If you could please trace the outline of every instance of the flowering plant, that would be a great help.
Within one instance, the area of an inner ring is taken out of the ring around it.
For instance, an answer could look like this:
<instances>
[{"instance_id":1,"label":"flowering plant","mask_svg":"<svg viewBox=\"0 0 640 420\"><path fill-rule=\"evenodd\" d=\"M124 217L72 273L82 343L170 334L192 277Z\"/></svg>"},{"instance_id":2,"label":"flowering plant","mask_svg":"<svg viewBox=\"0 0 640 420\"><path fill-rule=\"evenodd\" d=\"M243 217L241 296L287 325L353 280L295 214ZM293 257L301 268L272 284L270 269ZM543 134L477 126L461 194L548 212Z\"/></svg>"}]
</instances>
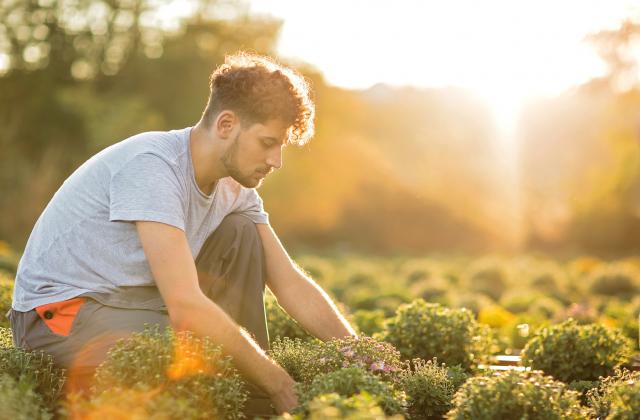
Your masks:
<instances>
[{"instance_id":1,"label":"flowering plant","mask_svg":"<svg viewBox=\"0 0 640 420\"><path fill-rule=\"evenodd\" d=\"M309 383L318 375L338 370L342 368L356 367L379 376L384 380L392 380L402 369L402 364L399 353L391 344L378 341L370 337L362 336L331 340L325 343L286 339L274 341L270 352L271 356L292 375L296 381Z\"/></svg>"},{"instance_id":2,"label":"flowering plant","mask_svg":"<svg viewBox=\"0 0 640 420\"><path fill-rule=\"evenodd\" d=\"M541 329L529 340L522 353L522 362L533 369L541 370L559 380L569 383L575 381L591 381L596 380L601 376L607 376L613 373L615 368L628 361L632 351L632 345L629 339L623 335L621 331L616 329L611 329L599 324L579 325L573 318L562 323Z\"/></svg>"},{"instance_id":3,"label":"flowering plant","mask_svg":"<svg viewBox=\"0 0 640 420\"><path fill-rule=\"evenodd\" d=\"M297 386L301 405L298 411L309 412L309 405L315 398L324 394L335 393L344 397L350 397L364 391L376 398L380 406L387 415L405 414L406 398L404 392L399 390L392 384L384 381L378 376L357 367L350 367L328 373L319 375L309 384L301 384Z\"/></svg>"},{"instance_id":4,"label":"flowering plant","mask_svg":"<svg viewBox=\"0 0 640 420\"><path fill-rule=\"evenodd\" d=\"M176 408L173 413L200 413L189 418L218 418L235 419L244 417L242 412L247 396L243 381L232 364L231 358L223 355L221 348L213 343L207 338L199 338L188 332L174 333L169 327L162 333L157 326L138 333L132 334L130 338L121 341L110 350L106 359L96 371L93 390L95 395L88 407L96 409L103 404L110 404L118 399L118 395L126 396L133 405L138 401L144 406L144 412L150 416L156 412L162 412L158 407L180 405L181 409ZM88 406L81 401L77 401L68 408L73 416L81 416L82 408Z\"/></svg>"},{"instance_id":5,"label":"flowering plant","mask_svg":"<svg viewBox=\"0 0 640 420\"><path fill-rule=\"evenodd\" d=\"M459 420L472 418L487 419L573 419L577 420L587 418L586 411L579 403L578 392L570 390L566 385L538 371L522 372L509 371L496 373L491 376L480 376L471 378L465 382L455 395L453 409L447 413L446 419Z\"/></svg>"},{"instance_id":6,"label":"flowering plant","mask_svg":"<svg viewBox=\"0 0 640 420\"><path fill-rule=\"evenodd\" d=\"M491 335L488 326L481 325L475 319L471 311L464 309L451 309L435 303L428 303L421 299L417 299L410 303L400 306L395 317L387 321L384 332L380 334L380 338L394 345L405 359L421 358L428 361L434 357L450 366L459 365L468 371L487 358L492 349Z\"/></svg>"}]
</instances>

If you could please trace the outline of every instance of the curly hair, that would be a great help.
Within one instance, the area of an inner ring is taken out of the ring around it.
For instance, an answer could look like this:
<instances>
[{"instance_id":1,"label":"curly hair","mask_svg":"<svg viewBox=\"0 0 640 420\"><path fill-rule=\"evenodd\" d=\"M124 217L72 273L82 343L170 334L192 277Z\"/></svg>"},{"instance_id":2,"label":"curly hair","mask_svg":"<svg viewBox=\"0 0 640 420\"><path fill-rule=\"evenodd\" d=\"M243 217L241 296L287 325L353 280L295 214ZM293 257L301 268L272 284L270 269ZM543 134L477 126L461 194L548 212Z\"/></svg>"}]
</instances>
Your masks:
<instances>
[{"instance_id":1,"label":"curly hair","mask_svg":"<svg viewBox=\"0 0 640 420\"><path fill-rule=\"evenodd\" d=\"M282 66L270 58L244 52L225 56L225 63L214 70L210 77L210 97L203 114L203 120L209 127L222 110L230 110L236 112L244 126L256 123L263 123L275 118L282 119L288 126L288 144L305 145L314 134L314 122L315 108L311 95L311 89L307 80L295 70Z\"/></svg>"}]
</instances>

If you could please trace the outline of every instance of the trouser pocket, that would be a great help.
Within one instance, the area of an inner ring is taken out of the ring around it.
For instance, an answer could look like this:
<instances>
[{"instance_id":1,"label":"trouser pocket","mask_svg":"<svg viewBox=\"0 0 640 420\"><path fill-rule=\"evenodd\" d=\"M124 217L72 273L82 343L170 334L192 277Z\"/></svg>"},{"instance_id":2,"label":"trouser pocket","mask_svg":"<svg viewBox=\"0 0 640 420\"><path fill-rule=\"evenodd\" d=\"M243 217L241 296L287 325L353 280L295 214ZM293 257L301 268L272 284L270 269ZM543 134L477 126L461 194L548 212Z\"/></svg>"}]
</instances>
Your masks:
<instances>
[{"instance_id":1,"label":"trouser pocket","mask_svg":"<svg viewBox=\"0 0 640 420\"><path fill-rule=\"evenodd\" d=\"M70 300L43 305L27 312L12 311L12 329L14 336L14 344L18 347L28 350L41 350L52 353L52 349L65 345L79 326L78 322L87 306L86 298L75 298Z\"/></svg>"},{"instance_id":2,"label":"trouser pocket","mask_svg":"<svg viewBox=\"0 0 640 420\"><path fill-rule=\"evenodd\" d=\"M69 300L51 303L36 307L35 310L39 317L52 333L65 337L69 336L80 309L85 302L85 298L78 297Z\"/></svg>"}]
</instances>

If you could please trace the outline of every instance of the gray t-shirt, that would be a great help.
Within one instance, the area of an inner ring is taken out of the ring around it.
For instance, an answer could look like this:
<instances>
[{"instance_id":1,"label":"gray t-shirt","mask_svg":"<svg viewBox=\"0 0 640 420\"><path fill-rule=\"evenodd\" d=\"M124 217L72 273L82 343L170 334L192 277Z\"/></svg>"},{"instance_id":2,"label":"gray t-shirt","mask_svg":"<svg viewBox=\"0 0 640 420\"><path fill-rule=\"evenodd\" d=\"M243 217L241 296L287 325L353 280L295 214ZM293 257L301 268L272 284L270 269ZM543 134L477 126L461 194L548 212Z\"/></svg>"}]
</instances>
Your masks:
<instances>
[{"instance_id":1,"label":"gray t-shirt","mask_svg":"<svg viewBox=\"0 0 640 420\"><path fill-rule=\"evenodd\" d=\"M149 286L155 284L138 236L134 221L153 221L175 226L185 232L194 260L205 240L220 224L223 218L230 213L242 213L257 223L268 224L268 217L263 208L262 201L255 189L245 188L230 177L219 179L212 195L208 196L199 189L195 181L189 141L190 128L165 132L149 132L136 135L109 147L92 157L74 172L61 186L36 222L19 265L14 288L13 309L25 312L44 304L70 299L86 293L117 293L128 286Z\"/></svg>"}]
</instances>

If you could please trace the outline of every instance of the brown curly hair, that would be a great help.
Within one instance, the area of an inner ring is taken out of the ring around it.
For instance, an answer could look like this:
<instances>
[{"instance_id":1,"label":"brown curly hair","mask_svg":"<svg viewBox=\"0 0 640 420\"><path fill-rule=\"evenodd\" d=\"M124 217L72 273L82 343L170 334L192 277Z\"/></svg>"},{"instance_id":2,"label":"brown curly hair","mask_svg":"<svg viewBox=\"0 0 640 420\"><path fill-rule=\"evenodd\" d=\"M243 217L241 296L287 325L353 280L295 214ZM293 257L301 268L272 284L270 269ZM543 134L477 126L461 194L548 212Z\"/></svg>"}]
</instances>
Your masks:
<instances>
[{"instance_id":1,"label":"brown curly hair","mask_svg":"<svg viewBox=\"0 0 640 420\"><path fill-rule=\"evenodd\" d=\"M308 142L314 133L314 122L315 108L311 95L311 89L307 80L295 70L283 66L268 57L242 52L225 56L225 63L214 70L210 77L210 97L203 114L203 121L209 127L222 110L231 110L238 114L243 126L264 122L276 118L283 120L288 126L288 143L302 145Z\"/></svg>"}]
</instances>

